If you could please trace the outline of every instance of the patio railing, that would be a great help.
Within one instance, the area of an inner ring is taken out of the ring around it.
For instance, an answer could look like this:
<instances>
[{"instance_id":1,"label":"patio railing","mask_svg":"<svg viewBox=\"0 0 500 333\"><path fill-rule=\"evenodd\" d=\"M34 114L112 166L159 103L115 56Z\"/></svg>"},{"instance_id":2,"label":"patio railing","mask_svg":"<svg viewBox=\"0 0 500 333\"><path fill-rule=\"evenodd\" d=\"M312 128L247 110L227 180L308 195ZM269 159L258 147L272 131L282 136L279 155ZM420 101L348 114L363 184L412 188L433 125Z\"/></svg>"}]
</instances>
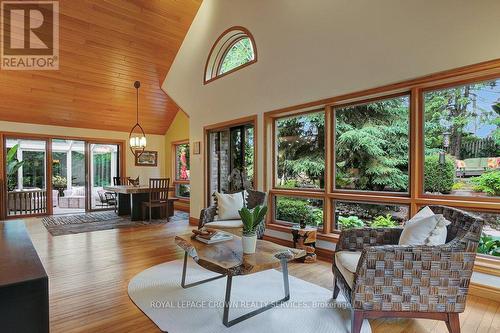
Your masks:
<instances>
[{"instance_id":1,"label":"patio railing","mask_svg":"<svg viewBox=\"0 0 500 333\"><path fill-rule=\"evenodd\" d=\"M9 216L16 215L25 215L42 214L47 212L47 197L46 190L37 189L35 190L31 190L13 191L7 193L8 199L7 201L8 207L7 211Z\"/></svg>"}]
</instances>

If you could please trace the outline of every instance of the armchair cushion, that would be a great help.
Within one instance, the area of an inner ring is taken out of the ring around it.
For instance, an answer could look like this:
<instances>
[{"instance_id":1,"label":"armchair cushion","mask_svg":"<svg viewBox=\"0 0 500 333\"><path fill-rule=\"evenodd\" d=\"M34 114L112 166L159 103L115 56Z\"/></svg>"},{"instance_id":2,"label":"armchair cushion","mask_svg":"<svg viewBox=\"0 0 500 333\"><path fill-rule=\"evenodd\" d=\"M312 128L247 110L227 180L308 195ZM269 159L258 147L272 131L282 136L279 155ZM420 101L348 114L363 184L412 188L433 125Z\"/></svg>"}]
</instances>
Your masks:
<instances>
[{"instance_id":1,"label":"armchair cushion","mask_svg":"<svg viewBox=\"0 0 500 333\"><path fill-rule=\"evenodd\" d=\"M428 239L431 235L436 227L439 221L438 217L434 213L429 207L425 207L415 215L415 216L405 223L404 228L401 234L399 241L399 245L423 245L428 244L429 240Z\"/></svg>"},{"instance_id":2,"label":"armchair cushion","mask_svg":"<svg viewBox=\"0 0 500 333\"><path fill-rule=\"evenodd\" d=\"M236 193L232 194L224 194L215 192L215 196L217 200L218 216L219 220L232 220L240 218L238 211L244 206L244 197L241 192Z\"/></svg>"},{"instance_id":3,"label":"armchair cushion","mask_svg":"<svg viewBox=\"0 0 500 333\"><path fill-rule=\"evenodd\" d=\"M335 253L335 262L336 266L346 281L350 288L353 288L354 282L354 275L356 271L361 255L361 251L340 251Z\"/></svg>"}]
</instances>

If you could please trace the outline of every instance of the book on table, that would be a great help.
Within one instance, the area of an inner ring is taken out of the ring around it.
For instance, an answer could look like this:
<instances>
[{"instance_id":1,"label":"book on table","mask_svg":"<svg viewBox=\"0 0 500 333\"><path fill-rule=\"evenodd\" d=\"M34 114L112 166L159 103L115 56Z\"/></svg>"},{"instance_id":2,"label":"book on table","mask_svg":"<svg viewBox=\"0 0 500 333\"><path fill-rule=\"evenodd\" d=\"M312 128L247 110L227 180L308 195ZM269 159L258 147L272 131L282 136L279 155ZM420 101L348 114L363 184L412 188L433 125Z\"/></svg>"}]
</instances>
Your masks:
<instances>
[{"instance_id":1,"label":"book on table","mask_svg":"<svg viewBox=\"0 0 500 333\"><path fill-rule=\"evenodd\" d=\"M234 237L229 233L223 232L219 231L209 238L204 237L200 236L197 236L196 239L197 240L206 244L212 244L221 242L229 240L230 240Z\"/></svg>"}]
</instances>

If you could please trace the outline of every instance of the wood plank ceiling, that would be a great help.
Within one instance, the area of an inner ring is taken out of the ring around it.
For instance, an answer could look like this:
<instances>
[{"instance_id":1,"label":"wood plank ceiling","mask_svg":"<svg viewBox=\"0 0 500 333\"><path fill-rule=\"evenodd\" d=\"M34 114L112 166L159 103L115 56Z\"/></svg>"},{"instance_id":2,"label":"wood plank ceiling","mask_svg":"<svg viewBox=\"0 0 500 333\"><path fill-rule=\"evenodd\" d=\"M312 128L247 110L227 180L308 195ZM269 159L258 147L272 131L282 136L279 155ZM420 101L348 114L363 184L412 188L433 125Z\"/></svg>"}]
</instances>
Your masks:
<instances>
[{"instance_id":1,"label":"wood plank ceiling","mask_svg":"<svg viewBox=\"0 0 500 333\"><path fill-rule=\"evenodd\" d=\"M159 88L168 71L198 9L202 0L60 0L60 69L56 71L0 71L0 120L108 130L129 131L135 122L136 107L134 81L141 81L139 105L140 121L147 133L164 135L178 110L178 106Z\"/></svg>"}]
</instances>

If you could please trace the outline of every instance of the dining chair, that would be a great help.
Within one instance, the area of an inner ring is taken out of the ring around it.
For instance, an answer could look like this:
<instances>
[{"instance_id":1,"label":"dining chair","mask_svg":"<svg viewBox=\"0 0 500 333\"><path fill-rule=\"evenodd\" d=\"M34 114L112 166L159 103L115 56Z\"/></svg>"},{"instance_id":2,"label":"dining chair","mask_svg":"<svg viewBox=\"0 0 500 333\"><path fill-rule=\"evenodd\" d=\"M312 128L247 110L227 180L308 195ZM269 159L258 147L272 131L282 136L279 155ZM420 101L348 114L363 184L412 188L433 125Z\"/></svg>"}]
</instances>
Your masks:
<instances>
[{"instance_id":1,"label":"dining chair","mask_svg":"<svg viewBox=\"0 0 500 333\"><path fill-rule=\"evenodd\" d=\"M118 177L113 177L113 185L115 186L126 185L130 185L131 183L131 179L132 178L128 177L116 176Z\"/></svg>"},{"instance_id":2,"label":"dining chair","mask_svg":"<svg viewBox=\"0 0 500 333\"><path fill-rule=\"evenodd\" d=\"M142 211L142 217L144 221L147 209L149 209L149 221L151 221L152 213L152 208L158 207L160 210L160 216L162 216L161 211L165 208L165 216L169 222L168 205L168 198L169 192L170 178L149 178L149 184L148 201L144 201L141 205Z\"/></svg>"},{"instance_id":3,"label":"dining chair","mask_svg":"<svg viewBox=\"0 0 500 333\"><path fill-rule=\"evenodd\" d=\"M117 201L113 194L114 193L103 191L98 191L99 201L98 205L96 206L104 208L113 207L116 213L117 205Z\"/></svg>"}]
</instances>

